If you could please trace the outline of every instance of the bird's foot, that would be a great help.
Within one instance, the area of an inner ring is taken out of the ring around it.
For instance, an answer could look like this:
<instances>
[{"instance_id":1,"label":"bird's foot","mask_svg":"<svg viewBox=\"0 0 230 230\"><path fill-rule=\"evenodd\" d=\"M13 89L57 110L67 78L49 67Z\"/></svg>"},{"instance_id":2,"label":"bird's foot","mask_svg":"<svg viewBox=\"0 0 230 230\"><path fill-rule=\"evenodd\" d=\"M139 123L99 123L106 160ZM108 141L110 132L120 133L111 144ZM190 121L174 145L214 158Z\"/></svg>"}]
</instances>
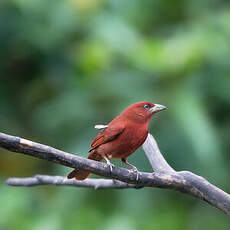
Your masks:
<instances>
[{"instance_id":1,"label":"bird's foot","mask_svg":"<svg viewBox=\"0 0 230 230\"><path fill-rule=\"evenodd\" d=\"M105 157L106 163L109 165L111 173L113 169L114 166L115 168L114 164L113 164L109 161L107 157Z\"/></svg>"},{"instance_id":2,"label":"bird's foot","mask_svg":"<svg viewBox=\"0 0 230 230\"><path fill-rule=\"evenodd\" d=\"M121 159L123 163L124 163L130 167L131 167L131 170L129 171L134 172L136 173L136 182L138 182L139 176L139 172L136 167L128 162L126 158L123 158Z\"/></svg>"},{"instance_id":3,"label":"bird's foot","mask_svg":"<svg viewBox=\"0 0 230 230\"><path fill-rule=\"evenodd\" d=\"M132 169L129 171L136 173L136 182L138 182L139 178L139 172L135 166L132 166Z\"/></svg>"},{"instance_id":4,"label":"bird's foot","mask_svg":"<svg viewBox=\"0 0 230 230\"><path fill-rule=\"evenodd\" d=\"M110 163L106 163L109 165L111 173L113 171L113 167L115 167L114 164Z\"/></svg>"}]
</instances>

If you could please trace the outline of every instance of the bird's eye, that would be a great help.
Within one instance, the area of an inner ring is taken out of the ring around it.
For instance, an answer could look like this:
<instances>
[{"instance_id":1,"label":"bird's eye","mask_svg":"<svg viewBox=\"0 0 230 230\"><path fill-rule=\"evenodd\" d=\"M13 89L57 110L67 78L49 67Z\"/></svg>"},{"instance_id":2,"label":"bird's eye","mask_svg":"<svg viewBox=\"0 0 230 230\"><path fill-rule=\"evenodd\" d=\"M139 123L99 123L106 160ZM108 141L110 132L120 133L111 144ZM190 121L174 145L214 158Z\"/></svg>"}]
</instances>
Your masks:
<instances>
[{"instance_id":1,"label":"bird's eye","mask_svg":"<svg viewBox=\"0 0 230 230\"><path fill-rule=\"evenodd\" d=\"M145 104L144 107L146 109L150 109L151 106L149 104Z\"/></svg>"}]
</instances>

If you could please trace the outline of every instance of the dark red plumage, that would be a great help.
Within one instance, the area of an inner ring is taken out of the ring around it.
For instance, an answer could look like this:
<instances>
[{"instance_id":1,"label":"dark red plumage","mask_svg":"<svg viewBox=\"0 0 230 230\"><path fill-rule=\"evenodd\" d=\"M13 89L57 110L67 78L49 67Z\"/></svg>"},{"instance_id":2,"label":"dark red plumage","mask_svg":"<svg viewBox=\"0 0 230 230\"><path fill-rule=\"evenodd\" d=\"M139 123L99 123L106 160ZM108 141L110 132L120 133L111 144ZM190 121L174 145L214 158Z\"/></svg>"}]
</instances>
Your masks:
<instances>
[{"instance_id":1,"label":"dark red plumage","mask_svg":"<svg viewBox=\"0 0 230 230\"><path fill-rule=\"evenodd\" d=\"M128 107L119 115L110 122L103 131L98 134L91 143L90 153L88 158L93 160L100 161L104 158L110 164L108 158L121 158L123 162L131 167L136 170L135 166L132 165L127 162L126 158L142 145L146 139L148 134L149 121L153 114L159 111L166 109L166 107L158 104L154 104L147 102L139 102L132 105ZM68 178L74 178L78 180L83 180L89 176L90 172L83 170L75 169L67 175Z\"/></svg>"}]
</instances>

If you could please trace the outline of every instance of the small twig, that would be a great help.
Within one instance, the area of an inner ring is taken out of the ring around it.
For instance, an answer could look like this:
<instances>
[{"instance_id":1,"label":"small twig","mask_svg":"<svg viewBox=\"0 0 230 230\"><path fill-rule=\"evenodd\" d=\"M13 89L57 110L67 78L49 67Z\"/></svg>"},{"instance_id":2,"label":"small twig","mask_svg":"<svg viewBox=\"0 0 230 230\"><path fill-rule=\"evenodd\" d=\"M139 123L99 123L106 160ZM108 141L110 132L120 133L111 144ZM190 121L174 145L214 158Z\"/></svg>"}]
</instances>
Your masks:
<instances>
[{"instance_id":1,"label":"small twig","mask_svg":"<svg viewBox=\"0 0 230 230\"><path fill-rule=\"evenodd\" d=\"M152 166L156 172L154 173L150 173L140 172L138 182L136 180L136 173L126 169L118 167L114 167L112 173L110 170L108 165L104 163L90 160L55 149L51 147L40 144L20 138L0 133L0 146L11 151L21 153L43 159L74 168L84 169L101 176L115 179L117 180L95 179L88 179L85 181L79 182L71 180L66 180L61 177L41 176L41 175L30 178L11 178L6 182L10 185L19 186L31 186L48 184L63 185L72 185L80 187L105 188L119 188L152 187L157 187L177 190L191 195L203 200L218 208L230 216L230 195L213 185L203 178L187 171L177 172L170 167L163 157L153 137L149 134L147 139L143 147L150 161Z\"/></svg>"},{"instance_id":2,"label":"small twig","mask_svg":"<svg viewBox=\"0 0 230 230\"><path fill-rule=\"evenodd\" d=\"M134 188L138 188L138 186L134 184L127 184L127 183L116 180L110 179L92 179L88 178L83 181L78 181L74 179L68 179L65 177L60 176L40 175L35 175L34 177L20 178L10 178L5 182L9 185L14 186L25 186L30 187L34 186L47 185L66 186L83 187L84 187L96 189L115 189Z\"/></svg>"}]
</instances>

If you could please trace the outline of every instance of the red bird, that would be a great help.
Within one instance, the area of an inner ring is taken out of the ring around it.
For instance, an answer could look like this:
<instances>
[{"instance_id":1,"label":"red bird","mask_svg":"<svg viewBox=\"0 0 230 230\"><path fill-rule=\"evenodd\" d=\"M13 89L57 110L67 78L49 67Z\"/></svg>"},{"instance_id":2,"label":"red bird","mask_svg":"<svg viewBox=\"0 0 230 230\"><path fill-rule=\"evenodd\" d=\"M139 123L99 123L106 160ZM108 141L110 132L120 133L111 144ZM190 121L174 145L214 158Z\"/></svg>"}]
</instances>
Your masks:
<instances>
[{"instance_id":1,"label":"red bird","mask_svg":"<svg viewBox=\"0 0 230 230\"><path fill-rule=\"evenodd\" d=\"M109 158L121 158L122 162L131 167L133 171L137 171L136 167L127 162L127 157L130 155L143 144L147 137L149 125L149 121L153 114L162 110L168 109L165 106L157 104L153 104L149 102L140 102L131 105L125 109L122 113L115 118L107 125L98 125L94 128L103 129L94 139L91 144L91 149L90 147L88 158L97 161L106 160L107 164L109 164L112 171L112 165L108 159ZM74 178L77 180L83 180L87 178L90 174L90 172L82 169L75 169L66 176L70 179Z\"/></svg>"}]
</instances>

